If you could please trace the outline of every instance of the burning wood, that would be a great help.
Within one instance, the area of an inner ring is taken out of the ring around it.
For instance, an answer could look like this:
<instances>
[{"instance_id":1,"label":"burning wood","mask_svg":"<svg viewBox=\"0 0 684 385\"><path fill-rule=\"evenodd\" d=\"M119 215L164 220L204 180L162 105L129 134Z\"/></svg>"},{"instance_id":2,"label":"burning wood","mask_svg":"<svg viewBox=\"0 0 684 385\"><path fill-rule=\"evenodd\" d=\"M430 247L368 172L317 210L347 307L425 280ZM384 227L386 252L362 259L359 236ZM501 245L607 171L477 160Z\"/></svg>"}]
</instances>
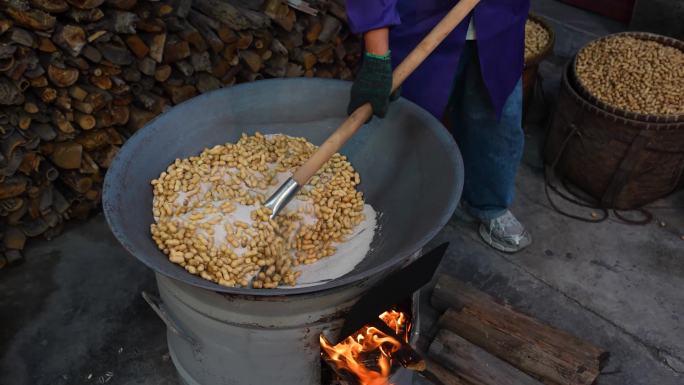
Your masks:
<instances>
[{"instance_id":1,"label":"burning wood","mask_svg":"<svg viewBox=\"0 0 684 385\"><path fill-rule=\"evenodd\" d=\"M378 321L371 322L353 335L333 346L321 335L320 340L323 358L344 381L360 385L389 385L389 379L393 365L398 364L412 370L425 371L425 363L421 356L411 348L408 343L411 329L411 325L406 314L396 310L391 310L383 313L379 316Z\"/></svg>"}]
</instances>

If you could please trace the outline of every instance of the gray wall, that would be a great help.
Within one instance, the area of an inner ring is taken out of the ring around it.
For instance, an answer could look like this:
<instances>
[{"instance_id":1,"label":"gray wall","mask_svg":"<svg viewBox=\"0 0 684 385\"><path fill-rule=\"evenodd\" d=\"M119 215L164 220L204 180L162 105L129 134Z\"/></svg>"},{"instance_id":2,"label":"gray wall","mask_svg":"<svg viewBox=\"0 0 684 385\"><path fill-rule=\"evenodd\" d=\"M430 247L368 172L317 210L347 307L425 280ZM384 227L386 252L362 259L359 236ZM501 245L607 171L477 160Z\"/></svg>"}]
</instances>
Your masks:
<instances>
[{"instance_id":1,"label":"gray wall","mask_svg":"<svg viewBox=\"0 0 684 385\"><path fill-rule=\"evenodd\" d=\"M657 33L673 37L680 39L684 39L684 0L637 0L634 11L632 20L630 25L630 29Z\"/></svg>"}]
</instances>

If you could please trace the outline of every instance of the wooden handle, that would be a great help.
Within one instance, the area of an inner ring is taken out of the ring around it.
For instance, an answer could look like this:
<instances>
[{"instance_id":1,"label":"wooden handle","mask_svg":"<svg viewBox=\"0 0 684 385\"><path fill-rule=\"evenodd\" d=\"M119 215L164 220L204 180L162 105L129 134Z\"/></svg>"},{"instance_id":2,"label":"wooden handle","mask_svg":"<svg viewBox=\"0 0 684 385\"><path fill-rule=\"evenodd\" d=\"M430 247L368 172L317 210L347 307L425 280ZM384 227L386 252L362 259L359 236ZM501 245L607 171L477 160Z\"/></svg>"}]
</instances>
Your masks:
<instances>
[{"instance_id":1,"label":"wooden handle","mask_svg":"<svg viewBox=\"0 0 684 385\"><path fill-rule=\"evenodd\" d=\"M404 81L465 18L481 0L461 0L451 10L432 30L421 42L393 71L392 91L397 90ZM355 110L303 165L299 167L293 175L293 179L301 186L305 185L318 171L372 115L372 108L370 103L366 103Z\"/></svg>"}]
</instances>

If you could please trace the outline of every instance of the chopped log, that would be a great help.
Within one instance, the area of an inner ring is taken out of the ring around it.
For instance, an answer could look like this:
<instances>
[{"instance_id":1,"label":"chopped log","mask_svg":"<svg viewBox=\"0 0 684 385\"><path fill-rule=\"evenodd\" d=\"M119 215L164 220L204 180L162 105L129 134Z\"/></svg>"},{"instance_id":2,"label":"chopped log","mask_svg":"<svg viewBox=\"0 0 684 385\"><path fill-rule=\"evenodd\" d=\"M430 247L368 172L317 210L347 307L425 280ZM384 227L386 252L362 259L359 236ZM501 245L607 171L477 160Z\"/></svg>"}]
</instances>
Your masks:
<instances>
[{"instance_id":1,"label":"chopped log","mask_svg":"<svg viewBox=\"0 0 684 385\"><path fill-rule=\"evenodd\" d=\"M184 59L190 57L191 53L189 43L183 40L180 40L174 36L167 39L166 45L164 49L164 63L174 63Z\"/></svg>"},{"instance_id":2,"label":"chopped log","mask_svg":"<svg viewBox=\"0 0 684 385\"><path fill-rule=\"evenodd\" d=\"M23 94L13 81L3 77L0 77L0 105L13 105L23 103L24 99L25 99Z\"/></svg>"},{"instance_id":3,"label":"chopped log","mask_svg":"<svg viewBox=\"0 0 684 385\"><path fill-rule=\"evenodd\" d=\"M93 180L89 177L81 174L77 171L68 171L60 174L60 178L63 183L71 189L76 192L81 194L85 193L92 188L93 184Z\"/></svg>"},{"instance_id":4,"label":"chopped log","mask_svg":"<svg viewBox=\"0 0 684 385\"><path fill-rule=\"evenodd\" d=\"M92 9L98 7L104 3L104 0L66 0L68 3L77 8L87 10Z\"/></svg>"},{"instance_id":5,"label":"chopped log","mask_svg":"<svg viewBox=\"0 0 684 385\"><path fill-rule=\"evenodd\" d=\"M95 174L99 172L99 166L95 162L89 155L87 152L82 152L82 162L79 171L81 174L85 174L89 175L91 174Z\"/></svg>"},{"instance_id":6,"label":"chopped log","mask_svg":"<svg viewBox=\"0 0 684 385\"><path fill-rule=\"evenodd\" d=\"M0 201L0 216L4 217L9 215L22 209L26 204L26 200L22 197L11 198L5 199Z\"/></svg>"},{"instance_id":7,"label":"chopped log","mask_svg":"<svg viewBox=\"0 0 684 385\"><path fill-rule=\"evenodd\" d=\"M165 84L164 89L167 94L171 99L174 104L178 104L182 102L191 98L197 94L197 91L195 87L191 85L176 86Z\"/></svg>"},{"instance_id":8,"label":"chopped log","mask_svg":"<svg viewBox=\"0 0 684 385\"><path fill-rule=\"evenodd\" d=\"M85 90L81 87L77 85L74 85L69 88L68 92L71 97L76 100L80 101L84 101L88 94L86 90Z\"/></svg>"},{"instance_id":9,"label":"chopped log","mask_svg":"<svg viewBox=\"0 0 684 385\"><path fill-rule=\"evenodd\" d=\"M94 32L93 32L88 35L87 40L90 43L94 42L100 39L104 40L107 39L107 40L111 37L109 33L105 30L99 30Z\"/></svg>"},{"instance_id":10,"label":"chopped log","mask_svg":"<svg viewBox=\"0 0 684 385\"><path fill-rule=\"evenodd\" d=\"M138 61L137 66L138 70L144 74L148 76L153 76L155 73L157 67L157 63L151 58L150 57L146 57ZM169 73L170 75L170 71L169 69Z\"/></svg>"},{"instance_id":11,"label":"chopped log","mask_svg":"<svg viewBox=\"0 0 684 385\"><path fill-rule=\"evenodd\" d=\"M150 50L143 40L137 35L131 35L126 37L126 43L135 56L139 59L142 59L146 57Z\"/></svg>"},{"instance_id":12,"label":"chopped log","mask_svg":"<svg viewBox=\"0 0 684 385\"><path fill-rule=\"evenodd\" d=\"M244 50L239 53L240 58L249 68L253 73L258 73L261 68L263 64L262 60L260 56L254 52L250 50Z\"/></svg>"},{"instance_id":13,"label":"chopped log","mask_svg":"<svg viewBox=\"0 0 684 385\"><path fill-rule=\"evenodd\" d=\"M35 113L39 112L39 108L35 101L31 100L26 100L23 106L24 111L31 114L35 114Z\"/></svg>"},{"instance_id":14,"label":"chopped log","mask_svg":"<svg viewBox=\"0 0 684 385\"><path fill-rule=\"evenodd\" d=\"M75 116L75 120L81 129L85 130L89 130L95 127L96 123L96 120L94 116L88 114L84 114L76 111Z\"/></svg>"},{"instance_id":15,"label":"chopped log","mask_svg":"<svg viewBox=\"0 0 684 385\"><path fill-rule=\"evenodd\" d=\"M241 32L238 34L238 38L236 42L237 43L236 47L241 50L243 50L249 48L252 44L254 40L254 37L252 33L246 32Z\"/></svg>"},{"instance_id":16,"label":"chopped log","mask_svg":"<svg viewBox=\"0 0 684 385\"><path fill-rule=\"evenodd\" d=\"M68 25L62 26L60 25L53 35L53 40L56 45L60 47L73 56L78 56L83 48L86 44L86 36L85 32L81 27L73 25Z\"/></svg>"},{"instance_id":17,"label":"chopped log","mask_svg":"<svg viewBox=\"0 0 684 385\"><path fill-rule=\"evenodd\" d=\"M134 132L141 128L156 116L154 113L141 109L135 107L131 107L130 112L130 118L127 126L130 130Z\"/></svg>"},{"instance_id":18,"label":"chopped log","mask_svg":"<svg viewBox=\"0 0 684 385\"><path fill-rule=\"evenodd\" d=\"M36 151L31 151L24 154L21 164L19 166L18 171L30 176L32 172L37 172L40 163L42 158Z\"/></svg>"},{"instance_id":19,"label":"chopped log","mask_svg":"<svg viewBox=\"0 0 684 385\"><path fill-rule=\"evenodd\" d=\"M166 100L159 96L148 91L142 91L136 94L136 100L147 110L153 112L157 114L161 113L166 105Z\"/></svg>"},{"instance_id":20,"label":"chopped log","mask_svg":"<svg viewBox=\"0 0 684 385\"><path fill-rule=\"evenodd\" d=\"M170 4L173 10L173 14L180 18L186 18L190 12L192 4L192 0L171 0Z\"/></svg>"},{"instance_id":21,"label":"chopped log","mask_svg":"<svg viewBox=\"0 0 684 385\"><path fill-rule=\"evenodd\" d=\"M15 59L12 52L9 53L5 55L1 55L5 57L0 58L0 72L5 72L9 71L14 67L15 63ZM16 46L11 46L12 49L16 49Z\"/></svg>"},{"instance_id":22,"label":"chopped log","mask_svg":"<svg viewBox=\"0 0 684 385\"><path fill-rule=\"evenodd\" d=\"M53 188L53 208L58 214L62 214L66 212L69 208L70 204L59 190L55 188L54 190Z\"/></svg>"},{"instance_id":23,"label":"chopped log","mask_svg":"<svg viewBox=\"0 0 684 385\"><path fill-rule=\"evenodd\" d=\"M53 128L52 125L44 123L35 123L37 124L32 124L30 128L33 133L40 138L41 141L53 141L56 137L56 133Z\"/></svg>"},{"instance_id":24,"label":"chopped log","mask_svg":"<svg viewBox=\"0 0 684 385\"><path fill-rule=\"evenodd\" d=\"M296 21L296 15L294 11L284 4L279 0L267 0L267 4L265 9L265 14L269 16L274 22L288 32L293 31Z\"/></svg>"},{"instance_id":25,"label":"chopped log","mask_svg":"<svg viewBox=\"0 0 684 385\"><path fill-rule=\"evenodd\" d=\"M30 115L23 113L21 113L19 117L18 127L23 130L27 130L30 126L32 119Z\"/></svg>"},{"instance_id":26,"label":"chopped log","mask_svg":"<svg viewBox=\"0 0 684 385\"><path fill-rule=\"evenodd\" d=\"M322 30L323 26L321 22L316 18L311 18L310 23L305 35L307 42L311 44L317 41Z\"/></svg>"},{"instance_id":27,"label":"chopped log","mask_svg":"<svg viewBox=\"0 0 684 385\"><path fill-rule=\"evenodd\" d=\"M221 84L219 80L215 77L207 73L200 73L197 77L197 82L196 86L199 92L203 93L220 88Z\"/></svg>"},{"instance_id":28,"label":"chopped log","mask_svg":"<svg viewBox=\"0 0 684 385\"><path fill-rule=\"evenodd\" d=\"M118 153L119 147L115 145L110 145L102 149L95 151L92 155L92 157L99 166L104 169L108 169L111 165L112 162Z\"/></svg>"},{"instance_id":29,"label":"chopped log","mask_svg":"<svg viewBox=\"0 0 684 385\"><path fill-rule=\"evenodd\" d=\"M342 23L335 17L331 15L324 15L322 23L322 28L318 36L317 40L321 42L326 43L330 42L334 37L338 36L340 31L342 27Z\"/></svg>"},{"instance_id":30,"label":"chopped log","mask_svg":"<svg viewBox=\"0 0 684 385\"><path fill-rule=\"evenodd\" d=\"M134 58L132 53L128 49L125 44L122 40L117 38L118 39L113 39L109 42L105 43L96 43L96 47L102 54L104 58L110 62L115 65L122 66L130 65L134 62Z\"/></svg>"},{"instance_id":31,"label":"chopped log","mask_svg":"<svg viewBox=\"0 0 684 385\"><path fill-rule=\"evenodd\" d=\"M135 13L123 11L109 11L109 17L108 26L115 32L121 34L135 34L137 25L140 21L140 18Z\"/></svg>"},{"instance_id":32,"label":"chopped log","mask_svg":"<svg viewBox=\"0 0 684 385\"><path fill-rule=\"evenodd\" d=\"M93 111L97 111L103 108L107 105L113 100L112 95L108 92L99 88L84 84L83 87L88 93L88 94L84 102L89 104L92 107ZM80 111L86 113L90 112Z\"/></svg>"},{"instance_id":33,"label":"chopped log","mask_svg":"<svg viewBox=\"0 0 684 385\"><path fill-rule=\"evenodd\" d=\"M53 88L49 87L45 87L39 90L41 100L46 103L51 103L55 101L58 95L56 90Z\"/></svg>"},{"instance_id":34,"label":"chopped log","mask_svg":"<svg viewBox=\"0 0 684 385\"><path fill-rule=\"evenodd\" d=\"M188 42L195 51L202 52L206 51L209 48L207 43L201 33L193 26L187 21L183 20L183 29L178 32L179 37L184 40Z\"/></svg>"},{"instance_id":35,"label":"chopped log","mask_svg":"<svg viewBox=\"0 0 684 385\"><path fill-rule=\"evenodd\" d=\"M108 90L112 88L112 81L110 77L105 75L101 75L103 76L91 76L89 79L90 83L101 89L106 90Z\"/></svg>"},{"instance_id":36,"label":"chopped log","mask_svg":"<svg viewBox=\"0 0 684 385\"><path fill-rule=\"evenodd\" d=\"M234 44L226 45L226 46L222 53L222 56L225 61L231 66L236 66L239 62L238 50L236 44L238 43L232 43Z\"/></svg>"},{"instance_id":37,"label":"chopped log","mask_svg":"<svg viewBox=\"0 0 684 385\"><path fill-rule=\"evenodd\" d=\"M82 159L82 151L83 149L81 145L75 142L63 142L55 144L54 149L50 157L51 161L60 168L67 169L77 169L80 167Z\"/></svg>"},{"instance_id":38,"label":"chopped log","mask_svg":"<svg viewBox=\"0 0 684 385\"><path fill-rule=\"evenodd\" d=\"M210 23L210 19L206 16L198 12L191 11L189 15L189 20L193 27L200 33L204 40L208 43L211 48L213 52L217 53L221 51L224 47L224 43L214 31L209 27Z\"/></svg>"},{"instance_id":39,"label":"chopped log","mask_svg":"<svg viewBox=\"0 0 684 385\"><path fill-rule=\"evenodd\" d=\"M24 257L20 250L6 250L3 252L6 263L6 264L11 265L15 265L19 264L23 261Z\"/></svg>"},{"instance_id":40,"label":"chopped log","mask_svg":"<svg viewBox=\"0 0 684 385\"><path fill-rule=\"evenodd\" d=\"M16 197L22 194L26 191L28 183L28 179L24 177L16 176L12 176L5 179L0 185L0 199L6 199Z\"/></svg>"},{"instance_id":41,"label":"chopped log","mask_svg":"<svg viewBox=\"0 0 684 385\"><path fill-rule=\"evenodd\" d=\"M58 87L68 87L74 84L78 80L79 76L79 72L77 69L68 67L61 68L56 65L50 64L48 67L48 76L51 82Z\"/></svg>"},{"instance_id":42,"label":"chopped log","mask_svg":"<svg viewBox=\"0 0 684 385\"><path fill-rule=\"evenodd\" d=\"M187 78L191 77L194 73L194 69L192 65L189 62L185 61L180 61L176 63L175 62L175 66L180 73L186 78Z\"/></svg>"},{"instance_id":43,"label":"chopped log","mask_svg":"<svg viewBox=\"0 0 684 385\"><path fill-rule=\"evenodd\" d=\"M6 249L13 250L23 250L26 243L26 234L18 228L16 227L8 227L5 231L3 238L3 243Z\"/></svg>"},{"instance_id":44,"label":"chopped log","mask_svg":"<svg viewBox=\"0 0 684 385\"><path fill-rule=\"evenodd\" d=\"M277 39L273 39L271 43L270 49L275 53L281 55L285 55L287 56L289 52L287 48L281 41Z\"/></svg>"},{"instance_id":45,"label":"chopped log","mask_svg":"<svg viewBox=\"0 0 684 385\"><path fill-rule=\"evenodd\" d=\"M171 73L172 69L170 65L166 64L159 66L154 73L154 79L162 83L166 81L171 75Z\"/></svg>"},{"instance_id":46,"label":"chopped log","mask_svg":"<svg viewBox=\"0 0 684 385\"><path fill-rule=\"evenodd\" d=\"M305 72L302 66L296 63L290 62L287 69L286 77L299 77L304 76Z\"/></svg>"},{"instance_id":47,"label":"chopped log","mask_svg":"<svg viewBox=\"0 0 684 385\"><path fill-rule=\"evenodd\" d=\"M96 123L95 128L108 128L112 126L117 126L124 125L128 122L129 116L129 106L113 106L108 109L104 109L99 111L95 114Z\"/></svg>"},{"instance_id":48,"label":"chopped log","mask_svg":"<svg viewBox=\"0 0 684 385\"><path fill-rule=\"evenodd\" d=\"M137 0L106 0L106 4L112 7L116 8L120 10L129 10L133 9L136 5L137 4Z\"/></svg>"},{"instance_id":49,"label":"chopped log","mask_svg":"<svg viewBox=\"0 0 684 385\"><path fill-rule=\"evenodd\" d=\"M109 144L110 137L107 131L102 129L96 129L89 131L85 132L78 136L75 140L75 142L81 145L83 149L90 152L105 146Z\"/></svg>"},{"instance_id":50,"label":"chopped log","mask_svg":"<svg viewBox=\"0 0 684 385\"><path fill-rule=\"evenodd\" d=\"M220 80L222 79L231 68L236 68L237 66L230 67L232 66L227 60L220 58L215 58L212 68L212 75Z\"/></svg>"},{"instance_id":51,"label":"chopped log","mask_svg":"<svg viewBox=\"0 0 684 385\"><path fill-rule=\"evenodd\" d=\"M151 33L161 33L166 31L166 26L163 20L156 18L141 18L137 23L136 28L141 31Z\"/></svg>"},{"instance_id":52,"label":"chopped log","mask_svg":"<svg viewBox=\"0 0 684 385\"><path fill-rule=\"evenodd\" d=\"M5 11L14 21L17 25L32 29L33 30L45 31L50 30L55 26L56 18L48 13L38 9L33 9L21 10L11 7L6 7Z\"/></svg>"},{"instance_id":53,"label":"chopped log","mask_svg":"<svg viewBox=\"0 0 684 385\"><path fill-rule=\"evenodd\" d=\"M605 351L568 333L551 327L535 319L517 312L510 308L499 304L491 297L463 283L443 275L439 280L433 293L432 302L436 308L453 307L442 316L439 323L442 327L455 331L468 340L535 377L548 384L579 385L591 385L598 375L601 367L608 355Z\"/></svg>"},{"instance_id":54,"label":"chopped log","mask_svg":"<svg viewBox=\"0 0 684 385\"><path fill-rule=\"evenodd\" d=\"M317 62L318 60L315 54L312 53L308 51L302 51L302 55L301 62L306 70L311 70Z\"/></svg>"},{"instance_id":55,"label":"chopped log","mask_svg":"<svg viewBox=\"0 0 684 385\"><path fill-rule=\"evenodd\" d=\"M190 58L190 61L196 73L199 72L211 72L212 68L211 58L208 52L204 52L200 53L193 53Z\"/></svg>"},{"instance_id":56,"label":"chopped log","mask_svg":"<svg viewBox=\"0 0 684 385\"><path fill-rule=\"evenodd\" d=\"M71 123L66 118L64 114L58 109L54 109L52 112L52 122L58 129L60 131L67 134L75 132L75 130Z\"/></svg>"},{"instance_id":57,"label":"chopped log","mask_svg":"<svg viewBox=\"0 0 684 385\"><path fill-rule=\"evenodd\" d=\"M7 19L1 19L0 22L0 35L4 34L7 31L11 28L13 24L11 20Z\"/></svg>"},{"instance_id":58,"label":"chopped log","mask_svg":"<svg viewBox=\"0 0 684 385\"><path fill-rule=\"evenodd\" d=\"M150 57L158 63L162 63L164 53L164 49L166 40L166 36L165 32L160 34L157 34L152 37L149 43L150 52L149 53Z\"/></svg>"},{"instance_id":59,"label":"chopped log","mask_svg":"<svg viewBox=\"0 0 684 385\"><path fill-rule=\"evenodd\" d=\"M276 55L266 62L265 71L268 75L275 77L285 77L287 73L288 65L289 61L287 56L283 55Z\"/></svg>"},{"instance_id":60,"label":"chopped log","mask_svg":"<svg viewBox=\"0 0 684 385\"><path fill-rule=\"evenodd\" d=\"M433 360L437 361L453 372L468 383L475 385L542 385L538 381L501 360L457 335L447 330L441 330L430 346L429 353Z\"/></svg>"},{"instance_id":61,"label":"chopped log","mask_svg":"<svg viewBox=\"0 0 684 385\"><path fill-rule=\"evenodd\" d=\"M13 42L26 47L33 48L36 44L36 37L33 33L21 28L15 27L10 30L9 35L9 39Z\"/></svg>"},{"instance_id":62,"label":"chopped log","mask_svg":"<svg viewBox=\"0 0 684 385\"><path fill-rule=\"evenodd\" d=\"M73 108L85 114L92 114L95 110L92 104L88 102L84 101L81 101L76 100L72 101Z\"/></svg>"},{"instance_id":63,"label":"chopped log","mask_svg":"<svg viewBox=\"0 0 684 385\"><path fill-rule=\"evenodd\" d=\"M57 89L58 95L58 96L54 103L55 105L65 111L70 111L72 107L72 99L69 97L67 89L61 88Z\"/></svg>"},{"instance_id":64,"label":"chopped log","mask_svg":"<svg viewBox=\"0 0 684 385\"><path fill-rule=\"evenodd\" d=\"M94 46L88 44L88 45L84 46L84 47L81 52L81 55L93 63L100 63L102 60L102 55L99 50L97 50Z\"/></svg>"},{"instance_id":65,"label":"chopped log","mask_svg":"<svg viewBox=\"0 0 684 385\"><path fill-rule=\"evenodd\" d=\"M71 8L68 12L68 16L73 20L78 23L92 23L101 20L104 16L103 10L96 8L86 10L75 8Z\"/></svg>"},{"instance_id":66,"label":"chopped log","mask_svg":"<svg viewBox=\"0 0 684 385\"><path fill-rule=\"evenodd\" d=\"M225 25L220 25L217 31L219 37L223 42L227 44L231 44L237 42L238 38L238 34L235 33L232 29Z\"/></svg>"},{"instance_id":67,"label":"chopped log","mask_svg":"<svg viewBox=\"0 0 684 385\"><path fill-rule=\"evenodd\" d=\"M85 58L79 57L65 57L64 60L64 64L71 67L75 68L83 72L85 72L90 69L90 64Z\"/></svg>"},{"instance_id":68,"label":"chopped log","mask_svg":"<svg viewBox=\"0 0 684 385\"><path fill-rule=\"evenodd\" d=\"M193 5L194 7L206 15L211 15L211 17L227 25L235 30L242 30L256 27L258 26L253 25L238 8L229 3L216 0L194 0Z\"/></svg>"},{"instance_id":69,"label":"chopped log","mask_svg":"<svg viewBox=\"0 0 684 385\"><path fill-rule=\"evenodd\" d=\"M322 63L329 64L334 63L335 57L335 52L332 46L327 44L321 44L315 45L310 47L311 52L315 55L318 63Z\"/></svg>"}]
</instances>

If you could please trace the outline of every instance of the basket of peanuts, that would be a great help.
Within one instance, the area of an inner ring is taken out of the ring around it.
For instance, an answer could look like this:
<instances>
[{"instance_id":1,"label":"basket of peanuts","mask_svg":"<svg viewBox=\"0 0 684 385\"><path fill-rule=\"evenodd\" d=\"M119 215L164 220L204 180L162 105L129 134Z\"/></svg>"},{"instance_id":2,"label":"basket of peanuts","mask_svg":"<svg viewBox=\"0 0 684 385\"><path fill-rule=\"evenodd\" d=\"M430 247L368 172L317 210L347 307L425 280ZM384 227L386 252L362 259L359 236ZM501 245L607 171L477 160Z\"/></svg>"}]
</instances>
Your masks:
<instances>
[{"instance_id":1,"label":"basket of peanuts","mask_svg":"<svg viewBox=\"0 0 684 385\"><path fill-rule=\"evenodd\" d=\"M524 61L523 84L523 102L526 111L529 104L529 100L533 93L537 77L538 69L540 63L551 54L555 41L555 35L553 30L547 22L540 17L534 14L530 14L525 25L525 40Z\"/></svg>"},{"instance_id":2,"label":"basket of peanuts","mask_svg":"<svg viewBox=\"0 0 684 385\"><path fill-rule=\"evenodd\" d=\"M563 75L559 97L550 127L545 150L545 160L556 172L595 199L593 206L617 209L637 209L682 187L684 182L684 42L663 36L640 32L626 32L606 36L590 42L569 62Z\"/></svg>"}]
</instances>

